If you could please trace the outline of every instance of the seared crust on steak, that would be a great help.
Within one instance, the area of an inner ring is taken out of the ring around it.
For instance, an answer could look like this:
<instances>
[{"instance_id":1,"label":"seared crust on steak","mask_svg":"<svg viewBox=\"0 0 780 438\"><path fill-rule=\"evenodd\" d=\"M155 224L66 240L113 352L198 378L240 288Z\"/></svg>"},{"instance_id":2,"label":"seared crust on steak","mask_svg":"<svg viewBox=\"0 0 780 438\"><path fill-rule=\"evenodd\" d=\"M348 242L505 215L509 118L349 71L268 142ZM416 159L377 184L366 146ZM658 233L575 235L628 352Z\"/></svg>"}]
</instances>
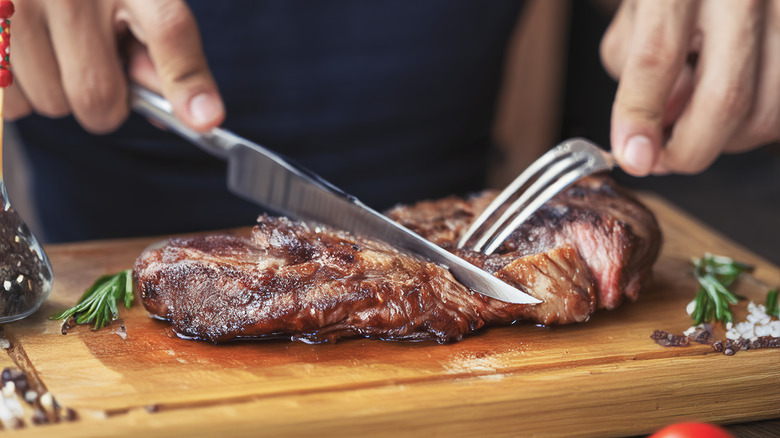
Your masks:
<instances>
[{"instance_id":1,"label":"seared crust on steak","mask_svg":"<svg viewBox=\"0 0 780 438\"><path fill-rule=\"evenodd\" d=\"M383 242L277 217L261 216L250 238L223 234L172 239L162 247L145 251L136 262L134 272L144 305L151 314L170 321L179 335L217 342L243 338L283 337L315 343L359 336L381 339L454 341L486 325L506 325L522 319L545 324L562 324L586 321L597 307L614 308L626 294L632 300L648 277L659 248L660 234L651 213L605 178L591 178L577 184L546 205L493 255L486 256L467 250L454 250L456 240L495 194L487 192L466 200L454 197L393 209L387 214L441 246L545 301L537 305L508 304L471 291L456 281L446 269L400 252Z\"/></svg>"}]
</instances>

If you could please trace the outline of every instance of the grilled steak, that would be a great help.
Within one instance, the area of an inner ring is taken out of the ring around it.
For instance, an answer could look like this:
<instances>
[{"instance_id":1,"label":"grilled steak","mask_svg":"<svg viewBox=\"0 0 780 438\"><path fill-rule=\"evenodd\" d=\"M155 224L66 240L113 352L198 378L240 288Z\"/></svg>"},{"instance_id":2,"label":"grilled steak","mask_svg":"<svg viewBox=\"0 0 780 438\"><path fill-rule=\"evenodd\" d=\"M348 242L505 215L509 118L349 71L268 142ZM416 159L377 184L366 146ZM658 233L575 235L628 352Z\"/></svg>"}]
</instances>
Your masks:
<instances>
[{"instance_id":1,"label":"grilled steak","mask_svg":"<svg viewBox=\"0 0 780 438\"><path fill-rule=\"evenodd\" d=\"M660 231L651 213L606 177L594 177L577 183L554 199L511 236L494 255L485 256L466 249L455 250L455 241L496 193L486 192L468 199L453 197L394 208L387 215L440 245L544 301L536 305L508 304L471 291L456 281L446 269L401 253L386 243L278 217L261 216L249 237L221 234L172 239L160 248L147 250L137 259L134 272L144 305L151 314L170 321L179 335L216 342L245 338L282 337L314 343L359 336L381 339L455 341L485 325L506 325L522 319L544 324L562 324L586 321L597 308L614 308L627 296L633 300L648 279L660 245Z\"/></svg>"}]
</instances>

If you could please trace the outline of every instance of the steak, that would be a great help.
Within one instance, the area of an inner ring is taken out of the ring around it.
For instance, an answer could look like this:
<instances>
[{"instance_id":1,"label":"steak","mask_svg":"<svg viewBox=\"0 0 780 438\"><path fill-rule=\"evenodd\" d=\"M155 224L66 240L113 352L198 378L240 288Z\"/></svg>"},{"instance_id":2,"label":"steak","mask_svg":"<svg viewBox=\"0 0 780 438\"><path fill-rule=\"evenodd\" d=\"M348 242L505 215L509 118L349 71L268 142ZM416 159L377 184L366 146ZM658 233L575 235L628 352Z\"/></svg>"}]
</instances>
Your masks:
<instances>
[{"instance_id":1,"label":"steak","mask_svg":"<svg viewBox=\"0 0 780 438\"><path fill-rule=\"evenodd\" d=\"M446 269L402 252L387 243L281 217L261 216L249 236L217 234L169 239L162 247L146 250L135 262L134 273L144 306L153 316L170 321L179 336L219 342L235 339L279 337L313 343L325 342L347 337L365 337L388 340L435 340L442 343L455 341L483 327L527 321L548 325L584 322L598 308L613 309L627 297L633 301L648 280L662 240L652 213L607 177L599 176L578 182L543 206L491 256L456 248L457 239L497 193L487 191L468 198L451 197L393 208L387 215L439 245L544 301L541 305L509 304L477 293L458 283Z\"/></svg>"}]
</instances>

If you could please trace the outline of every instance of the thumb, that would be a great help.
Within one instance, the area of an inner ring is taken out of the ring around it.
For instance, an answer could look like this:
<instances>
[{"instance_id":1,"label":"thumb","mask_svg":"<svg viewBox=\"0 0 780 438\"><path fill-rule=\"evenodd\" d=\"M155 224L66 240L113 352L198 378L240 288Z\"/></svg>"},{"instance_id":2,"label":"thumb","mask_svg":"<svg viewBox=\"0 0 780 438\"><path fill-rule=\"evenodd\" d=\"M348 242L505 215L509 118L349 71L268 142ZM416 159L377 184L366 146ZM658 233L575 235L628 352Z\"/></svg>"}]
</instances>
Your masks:
<instances>
[{"instance_id":1,"label":"thumb","mask_svg":"<svg viewBox=\"0 0 780 438\"><path fill-rule=\"evenodd\" d=\"M619 89L613 106L611 142L613 154L624 171L635 176L645 176L650 174L659 156L662 145L662 131L663 103L639 100L640 96L632 95L633 90L623 90Z\"/></svg>"},{"instance_id":2,"label":"thumb","mask_svg":"<svg viewBox=\"0 0 780 438\"><path fill-rule=\"evenodd\" d=\"M147 48L136 39L131 37L126 43L125 51L127 60L127 73L131 81L159 94L162 93L162 87L161 80L149 55Z\"/></svg>"},{"instance_id":3,"label":"thumb","mask_svg":"<svg viewBox=\"0 0 780 438\"><path fill-rule=\"evenodd\" d=\"M692 78L693 74L690 66L686 66L679 74L667 96L664 88L654 92L635 87L619 91L613 107L612 122L612 151L624 171L635 176L644 176L650 173L659 173L658 168L666 133L672 128L690 100L693 90Z\"/></svg>"},{"instance_id":4,"label":"thumb","mask_svg":"<svg viewBox=\"0 0 780 438\"><path fill-rule=\"evenodd\" d=\"M635 176L649 175L657 165L663 146L663 132L668 100L683 70L696 5L691 2L677 2L671 3L651 1L637 2L636 16L643 18L634 22L634 30L613 106L611 136L612 150L622 169Z\"/></svg>"},{"instance_id":5,"label":"thumb","mask_svg":"<svg viewBox=\"0 0 780 438\"><path fill-rule=\"evenodd\" d=\"M224 119L225 113L223 103L205 57L196 20L190 10L182 0L144 0L133 2L127 2L127 19L134 35L146 46L162 95L170 102L177 117L190 127L198 131L204 131L219 125Z\"/></svg>"}]
</instances>

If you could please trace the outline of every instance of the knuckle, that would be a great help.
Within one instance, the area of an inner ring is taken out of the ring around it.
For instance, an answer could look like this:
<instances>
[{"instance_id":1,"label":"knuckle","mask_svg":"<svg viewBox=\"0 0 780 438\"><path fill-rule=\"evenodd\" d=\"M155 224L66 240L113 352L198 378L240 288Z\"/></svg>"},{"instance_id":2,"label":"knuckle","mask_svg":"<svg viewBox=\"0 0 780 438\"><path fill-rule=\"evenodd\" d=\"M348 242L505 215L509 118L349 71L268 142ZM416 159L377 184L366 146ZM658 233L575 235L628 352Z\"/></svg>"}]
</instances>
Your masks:
<instances>
[{"instance_id":1,"label":"knuckle","mask_svg":"<svg viewBox=\"0 0 780 438\"><path fill-rule=\"evenodd\" d=\"M618 77L620 71L617 58L620 50L619 40L616 35L614 30L611 27L605 34L600 43L599 52L602 63L609 74L614 78Z\"/></svg>"},{"instance_id":2,"label":"knuckle","mask_svg":"<svg viewBox=\"0 0 780 438\"><path fill-rule=\"evenodd\" d=\"M5 116L7 120L13 122L24 118L32 114L32 112L28 107L27 109L23 109L8 111Z\"/></svg>"},{"instance_id":3,"label":"knuckle","mask_svg":"<svg viewBox=\"0 0 780 438\"><path fill-rule=\"evenodd\" d=\"M640 120L648 122L655 125L660 125L663 120L663 109L652 105L644 104L641 102L632 102L628 103L622 102L619 108L622 117L631 120Z\"/></svg>"},{"instance_id":4,"label":"knuckle","mask_svg":"<svg viewBox=\"0 0 780 438\"><path fill-rule=\"evenodd\" d=\"M158 73L165 83L172 84L179 84L203 81L204 75L208 75L208 66L200 48L200 36L197 24L193 15L185 3L178 0L160 1L157 6L157 25L153 26L150 35L150 51L155 51L154 46L159 50L165 49L165 53L159 51L155 60Z\"/></svg>"},{"instance_id":5,"label":"knuckle","mask_svg":"<svg viewBox=\"0 0 780 438\"><path fill-rule=\"evenodd\" d=\"M684 166L678 173L681 173L691 175L699 174L705 171L712 163L706 163L698 162L696 163L690 163Z\"/></svg>"},{"instance_id":6,"label":"knuckle","mask_svg":"<svg viewBox=\"0 0 780 438\"><path fill-rule=\"evenodd\" d=\"M751 143L760 144L772 142L780 140L780 116L780 112L776 109L772 111L760 113L752 117L750 126L748 127Z\"/></svg>"},{"instance_id":7,"label":"knuckle","mask_svg":"<svg viewBox=\"0 0 780 438\"><path fill-rule=\"evenodd\" d=\"M180 59L178 60L172 60L164 69L163 75L167 77L172 84L183 85L202 82L205 76L208 67L203 63L196 62L191 59Z\"/></svg>"},{"instance_id":8,"label":"knuckle","mask_svg":"<svg viewBox=\"0 0 780 438\"><path fill-rule=\"evenodd\" d=\"M664 163L666 167L676 173L683 174L687 174L691 175L700 173L707 169L715 159L702 159L701 157L691 154L676 154L667 157Z\"/></svg>"},{"instance_id":9,"label":"knuckle","mask_svg":"<svg viewBox=\"0 0 780 438\"><path fill-rule=\"evenodd\" d=\"M680 54L684 52L683 47L678 42L665 37L662 32L656 32L647 39L635 52L635 62L638 68L643 69L651 69L655 70L668 71L672 70L681 62L682 58Z\"/></svg>"},{"instance_id":10,"label":"knuckle","mask_svg":"<svg viewBox=\"0 0 780 438\"><path fill-rule=\"evenodd\" d=\"M116 81L109 76L93 76L90 80L84 81L76 92L70 93L73 110L80 122L87 130L97 133L108 132L118 127L127 115L127 109L122 94L122 89Z\"/></svg>"},{"instance_id":11,"label":"knuckle","mask_svg":"<svg viewBox=\"0 0 780 438\"><path fill-rule=\"evenodd\" d=\"M765 123L759 123L754 127L752 136L755 143L767 143L772 142L776 140L780 137L780 133L778 133L778 127L774 125L769 125Z\"/></svg>"},{"instance_id":12,"label":"knuckle","mask_svg":"<svg viewBox=\"0 0 780 438\"><path fill-rule=\"evenodd\" d=\"M753 96L749 87L741 82L728 83L714 89L710 97L713 106L722 110L721 114L728 117L737 116L744 116L750 108Z\"/></svg>"},{"instance_id":13,"label":"knuckle","mask_svg":"<svg viewBox=\"0 0 780 438\"><path fill-rule=\"evenodd\" d=\"M716 159L722 149L719 145L714 148L709 144L703 144L708 140L699 140L700 143L691 142L690 140L682 140L691 136L685 134L682 138L677 138L673 137L666 146L662 155L661 160L666 167L674 173L685 174L697 174L702 172L708 168Z\"/></svg>"},{"instance_id":14,"label":"knuckle","mask_svg":"<svg viewBox=\"0 0 780 438\"><path fill-rule=\"evenodd\" d=\"M87 118L77 115L77 119L84 129L93 134L104 134L109 133L117 129L123 123L127 116L128 112L113 111L102 118Z\"/></svg>"},{"instance_id":15,"label":"knuckle","mask_svg":"<svg viewBox=\"0 0 780 438\"><path fill-rule=\"evenodd\" d=\"M35 112L46 117L53 118L59 118L67 116L71 113L70 107L64 99L50 98L43 98L31 102L31 105Z\"/></svg>"},{"instance_id":16,"label":"knuckle","mask_svg":"<svg viewBox=\"0 0 780 438\"><path fill-rule=\"evenodd\" d=\"M26 117L32 113L32 108L28 103L24 102L10 102L6 107L4 117L9 120L14 121Z\"/></svg>"},{"instance_id":17,"label":"knuckle","mask_svg":"<svg viewBox=\"0 0 780 438\"><path fill-rule=\"evenodd\" d=\"M157 3L157 8L155 16L157 21L156 25L150 27L151 31L150 37L154 39L161 40L175 39L184 33L191 32L192 28L196 25L190 11L184 3L177 1L161 1Z\"/></svg>"},{"instance_id":18,"label":"knuckle","mask_svg":"<svg viewBox=\"0 0 780 438\"><path fill-rule=\"evenodd\" d=\"M99 115L106 112L112 106L115 99L116 89L107 81L94 78L81 83L78 92L71 94L71 101L76 111Z\"/></svg>"}]
</instances>

